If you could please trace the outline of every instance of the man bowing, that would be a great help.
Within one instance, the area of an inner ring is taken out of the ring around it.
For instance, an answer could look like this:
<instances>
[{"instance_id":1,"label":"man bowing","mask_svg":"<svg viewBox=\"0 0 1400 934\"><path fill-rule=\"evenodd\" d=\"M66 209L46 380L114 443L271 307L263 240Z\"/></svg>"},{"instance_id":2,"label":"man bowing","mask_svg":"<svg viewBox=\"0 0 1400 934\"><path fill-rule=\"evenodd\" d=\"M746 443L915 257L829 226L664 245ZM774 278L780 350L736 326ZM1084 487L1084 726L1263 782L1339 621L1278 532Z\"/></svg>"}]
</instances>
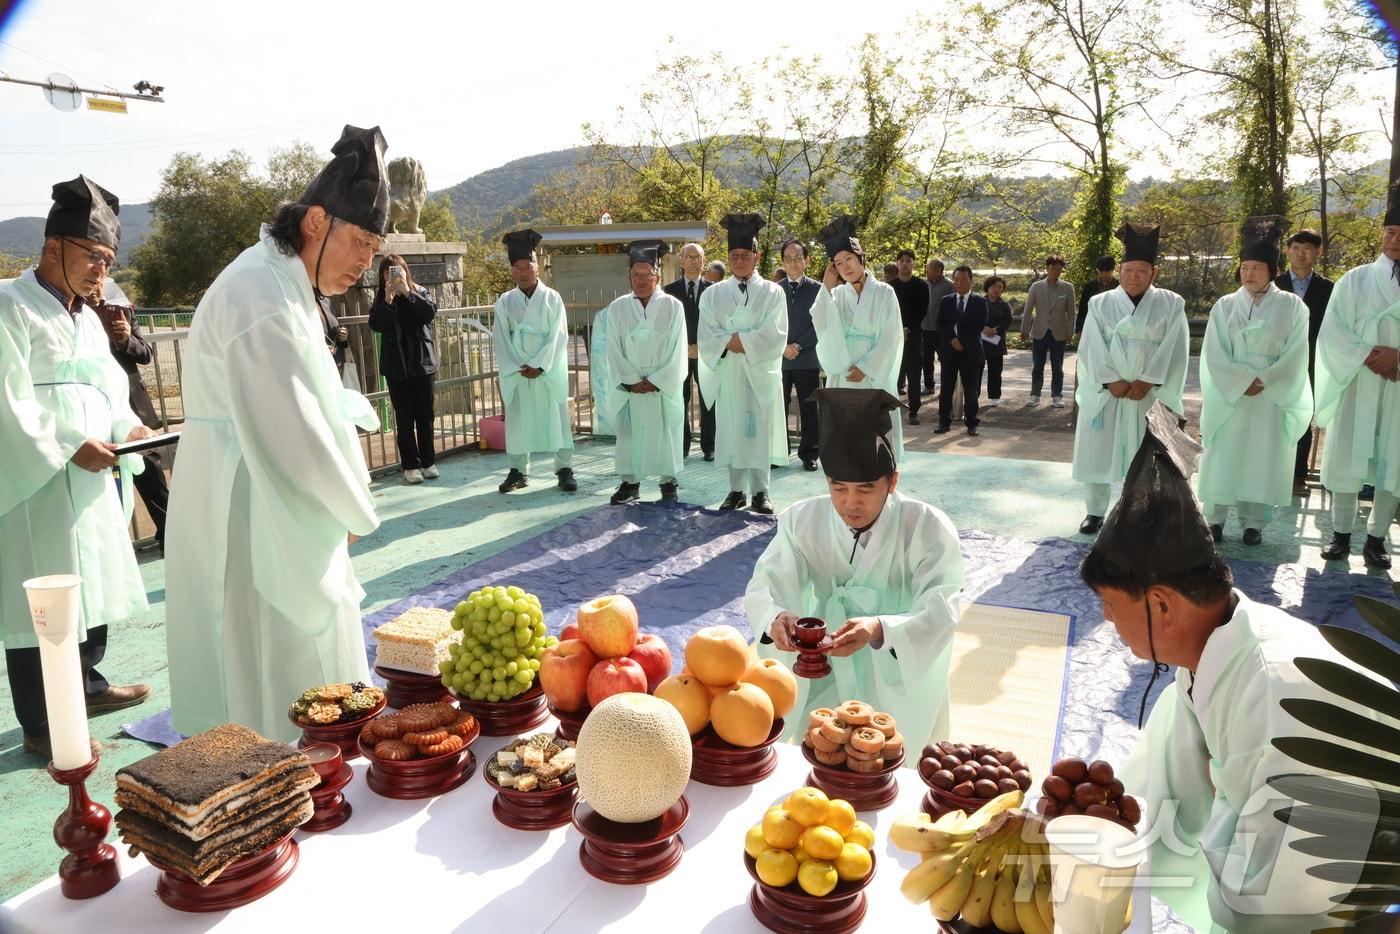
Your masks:
<instances>
[{"instance_id":1,"label":"man bowing","mask_svg":"<svg viewBox=\"0 0 1400 934\"><path fill-rule=\"evenodd\" d=\"M816 393L820 408L822 467L828 478L829 493L794 504L779 516L777 533L756 564L743 604L763 656L794 652L795 621L804 616L824 619L832 632L831 675L815 681L801 679L796 710L835 706L848 698L860 698L897 718L907 746L918 749L930 738L948 735L947 685L952 641L959 614L964 571L956 530L941 510L899 493L890 413L899 407L898 399L880 389L822 389ZM800 738L807 724L794 718L785 735Z\"/></svg>"}]
</instances>

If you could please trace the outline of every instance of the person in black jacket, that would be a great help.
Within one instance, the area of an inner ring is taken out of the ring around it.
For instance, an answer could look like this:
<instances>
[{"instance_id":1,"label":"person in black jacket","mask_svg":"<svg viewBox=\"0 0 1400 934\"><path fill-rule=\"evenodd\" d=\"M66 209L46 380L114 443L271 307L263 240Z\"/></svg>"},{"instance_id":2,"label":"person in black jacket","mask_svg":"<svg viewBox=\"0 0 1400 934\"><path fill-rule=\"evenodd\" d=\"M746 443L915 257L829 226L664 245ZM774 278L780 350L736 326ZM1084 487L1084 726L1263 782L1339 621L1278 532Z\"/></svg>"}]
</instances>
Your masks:
<instances>
[{"instance_id":1,"label":"person in black jacket","mask_svg":"<svg viewBox=\"0 0 1400 934\"><path fill-rule=\"evenodd\" d=\"M329 297L317 294L317 304L321 316L326 343L338 370L342 378L349 344L348 329L341 325L332 308Z\"/></svg>"},{"instance_id":2,"label":"person in black jacket","mask_svg":"<svg viewBox=\"0 0 1400 934\"><path fill-rule=\"evenodd\" d=\"M688 349L688 374L683 385L683 397L685 409L683 436L683 454L688 457L692 445L693 435L690 416L690 403L693 385L698 392L698 343L697 332L700 296L711 283L704 278L705 256L703 249L698 243L688 243L680 249L679 257L683 275L663 287L664 292L681 301L684 307ZM714 456L715 418L713 409L706 406L702 397L700 403L700 445L705 461L712 461Z\"/></svg>"},{"instance_id":3,"label":"person in black jacket","mask_svg":"<svg viewBox=\"0 0 1400 934\"><path fill-rule=\"evenodd\" d=\"M406 484L414 484L440 476L435 464L434 439L434 388L438 362L432 323L436 313L436 306L425 290L414 283L409 269L402 256L391 254L380 261L377 294L369 315L370 328L381 335L380 372L386 379L396 424L396 439Z\"/></svg>"},{"instance_id":4,"label":"person in black jacket","mask_svg":"<svg viewBox=\"0 0 1400 934\"><path fill-rule=\"evenodd\" d=\"M972 269L964 264L955 268L952 280L953 293L943 297L938 310L939 357L943 378L940 385L938 435L950 431L953 398L957 382L962 381L964 395L964 422L970 436L978 436L978 396L983 353L981 336L987 320L988 312L986 298L971 293Z\"/></svg>"},{"instance_id":5,"label":"person in black jacket","mask_svg":"<svg viewBox=\"0 0 1400 934\"><path fill-rule=\"evenodd\" d=\"M929 307L929 285L926 279L912 275L916 259L913 250L901 249L897 256L897 275L890 283L896 294L904 329L904 349L898 382L898 392L904 393L907 384L909 415L909 425L919 425L918 412L921 406L920 377L924 353L922 324Z\"/></svg>"},{"instance_id":6,"label":"person in black jacket","mask_svg":"<svg viewBox=\"0 0 1400 934\"><path fill-rule=\"evenodd\" d=\"M983 365L987 378L988 407L994 407L1000 403L1003 365L1006 352L1006 340L1007 330L1011 323L1011 307L1002 297L1006 284L1004 278L994 275L985 280L984 289L988 312L981 339L984 361ZM977 385L981 385L981 368Z\"/></svg>"},{"instance_id":7,"label":"person in black jacket","mask_svg":"<svg viewBox=\"0 0 1400 934\"><path fill-rule=\"evenodd\" d=\"M1302 298L1309 311L1308 339L1309 343L1308 367L1309 383L1313 382L1317 338L1334 285L1333 281L1314 271L1323 243L1320 235L1312 229L1300 229L1288 239L1286 250L1289 268L1276 277L1274 284L1283 291L1290 291ZM1294 493L1306 494L1306 476L1314 431L1310 427L1298 442L1294 473Z\"/></svg>"},{"instance_id":8,"label":"person in black jacket","mask_svg":"<svg viewBox=\"0 0 1400 934\"><path fill-rule=\"evenodd\" d=\"M133 412L147 428L162 429L162 422L142 381L138 367L152 363L153 352L134 316L134 310L118 287L109 281L100 285L90 301L97 313L107 334L111 353L129 377L129 403ZM156 448L142 453L146 469L132 478L132 484L145 503L156 530L156 538L160 551L164 554L165 530L169 491L166 475L165 448Z\"/></svg>"},{"instance_id":9,"label":"person in black jacket","mask_svg":"<svg viewBox=\"0 0 1400 934\"><path fill-rule=\"evenodd\" d=\"M818 421L818 405L812 394L818 389L820 367L816 353L817 335L811 316L811 309L822 287L821 283L805 275L808 259L808 246L797 239L789 239L781 248L782 265L785 276L779 283L787 300L788 317L787 344L783 354L782 370L785 413L789 410L794 389L797 395L801 433L798 454L805 470L816 471L819 454Z\"/></svg>"}]
</instances>

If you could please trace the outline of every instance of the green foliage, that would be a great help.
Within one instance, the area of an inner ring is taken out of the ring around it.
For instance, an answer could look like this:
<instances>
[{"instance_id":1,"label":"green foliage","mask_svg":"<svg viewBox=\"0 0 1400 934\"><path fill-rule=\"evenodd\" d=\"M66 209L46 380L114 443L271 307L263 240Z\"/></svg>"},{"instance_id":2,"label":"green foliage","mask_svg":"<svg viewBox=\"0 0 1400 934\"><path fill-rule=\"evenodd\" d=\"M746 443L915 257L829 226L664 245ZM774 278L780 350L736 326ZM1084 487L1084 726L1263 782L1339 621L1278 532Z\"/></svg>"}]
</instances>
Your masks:
<instances>
[{"instance_id":1,"label":"green foliage","mask_svg":"<svg viewBox=\"0 0 1400 934\"><path fill-rule=\"evenodd\" d=\"M148 305L187 305L196 303L223 267L259 238L259 225L269 220L278 203L297 197L319 169L323 161L309 145L299 143L270 155L265 175L256 173L248 156L237 149L222 159L207 161L197 154L181 153L173 157L162 178L160 189L151 204L154 223L152 232L132 256L137 288Z\"/></svg>"},{"instance_id":2,"label":"green foliage","mask_svg":"<svg viewBox=\"0 0 1400 934\"><path fill-rule=\"evenodd\" d=\"M31 264L30 260L23 257L16 256L0 251L0 279L13 278L17 276Z\"/></svg>"},{"instance_id":3,"label":"green foliage","mask_svg":"<svg viewBox=\"0 0 1400 934\"><path fill-rule=\"evenodd\" d=\"M1071 281L1080 283L1094 279L1097 260L1106 255L1115 255L1117 243L1112 234L1119 226L1118 202L1126 172L1123 165L1110 162L1108 172L1096 172L1076 191L1075 202L1069 214L1068 248L1066 253L1067 273ZM1145 212L1145 216L1156 217L1150 212Z\"/></svg>"},{"instance_id":4,"label":"green foliage","mask_svg":"<svg viewBox=\"0 0 1400 934\"><path fill-rule=\"evenodd\" d=\"M461 237L461 232L453 211L451 199L440 193L437 197L428 199L424 203L420 212L419 225L429 242L457 242Z\"/></svg>"},{"instance_id":5,"label":"green foliage","mask_svg":"<svg viewBox=\"0 0 1400 934\"><path fill-rule=\"evenodd\" d=\"M1220 296L1235 290L1236 245L1238 224L1229 186L1224 183L1210 180L1185 180L1151 186L1144 192L1133 214L1151 218L1162 225L1160 273L1158 284L1183 296L1189 316L1205 316Z\"/></svg>"}]
</instances>

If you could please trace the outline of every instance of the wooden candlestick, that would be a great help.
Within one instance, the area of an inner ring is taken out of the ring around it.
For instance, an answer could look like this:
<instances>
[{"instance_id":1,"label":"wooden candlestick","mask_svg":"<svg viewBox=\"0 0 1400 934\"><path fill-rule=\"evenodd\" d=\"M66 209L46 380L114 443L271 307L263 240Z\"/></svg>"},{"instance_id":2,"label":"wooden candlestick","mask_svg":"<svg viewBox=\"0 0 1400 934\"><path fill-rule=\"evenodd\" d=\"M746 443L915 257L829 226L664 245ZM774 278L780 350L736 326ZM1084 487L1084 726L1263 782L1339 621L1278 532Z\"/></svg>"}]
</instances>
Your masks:
<instances>
[{"instance_id":1,"label":"wooden candlestick","mask_svg":"<svg viewBox=\"0 0 1400 934\"><path fill-rule=\"evenodd\" d=\"M69 788L69 804L67 810L55 821L53 834L56 843L69 854L61 860L59 871L62 895L70 899L84 899L103 894L115 886L120 879L116 848L105 842L112 823L110 812L105 806L90 800L84 783L97 767L98 757L94 755L86 764L74 769L57 769L51 762L47 770L54 781Z\"/></svg>"},{"instance_id":2,"label":"wooden candlestick","mask_svg":"<svg viewBox=\"0 0 1400 934\"><path fill-rule=\"evenodd\" d=\"M793 675L813 679L824 677L830 674L832 669L826 654L832 643L828 635L825 621L819 618L800 618L795 625L795 637L798 659L792 668Z\"/></svg>"}]
</instances>

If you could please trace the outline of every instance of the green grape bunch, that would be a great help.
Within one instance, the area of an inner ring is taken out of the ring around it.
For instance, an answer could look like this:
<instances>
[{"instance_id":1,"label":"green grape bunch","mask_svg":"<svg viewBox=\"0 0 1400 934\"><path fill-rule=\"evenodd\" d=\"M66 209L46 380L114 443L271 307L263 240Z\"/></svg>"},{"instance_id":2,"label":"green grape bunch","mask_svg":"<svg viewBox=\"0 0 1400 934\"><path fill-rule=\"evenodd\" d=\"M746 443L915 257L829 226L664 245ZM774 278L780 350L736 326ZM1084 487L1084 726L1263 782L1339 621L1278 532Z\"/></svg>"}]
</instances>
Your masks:
<instances>
[{"instance_id":1,"label":"green grape bunch","mask_svg":"<svg viewBox=\"0 0 1400 934\"><path fill-rule=\"evenodd\" d=\"M558 643L558 639L548 634L539 598L516 586L487 586L473 592L455 607L452 623L453 628L462 632L460 641L450 646L450 658L439 665L443 684L458 695L474 701L497 702L510 699L530 689L536 678L543 650Z\"/></svg>"}]
</instances>

